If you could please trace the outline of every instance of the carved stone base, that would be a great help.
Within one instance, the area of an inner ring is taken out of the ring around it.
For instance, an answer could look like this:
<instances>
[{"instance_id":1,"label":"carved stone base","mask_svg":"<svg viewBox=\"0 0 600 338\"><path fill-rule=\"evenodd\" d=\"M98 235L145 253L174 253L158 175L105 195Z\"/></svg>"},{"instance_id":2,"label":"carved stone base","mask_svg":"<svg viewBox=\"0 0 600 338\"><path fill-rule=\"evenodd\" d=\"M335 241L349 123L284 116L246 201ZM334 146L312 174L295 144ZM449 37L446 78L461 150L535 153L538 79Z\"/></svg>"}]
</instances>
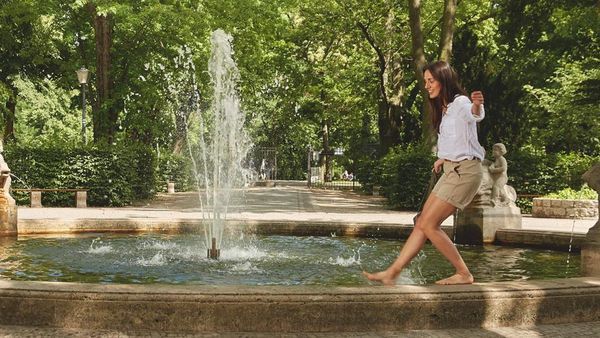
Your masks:
<instances>
[{"instance_id":1,"label":"carved stone base","mask_svg":"<svg viewBox=\"0 0 600 338\"><path fill-rule=\"evenodd\" d=\"M480 245L484 243L493 243L495 239L495 234L498 229L522 229L522 219L520 209L515 206L507 206L505 207L474 207L466 208L462 211L458 211L454 226L455 234L455 243L460 244L469 244Z\"/></svg>"},{"instance_id":2,"label":"carved stone base","mask_svg":"<svg viewBox=\"0 0 600 338\"><path fill-rule=\"evenodd\" d=\"M0 236L17 236L17 206L5 196L3 191L4 190L0 189Z\"/></svg>"},{"instance_id":3,"label":"carved stone base","mask_svg":"<svg viewBox=\"0 0 600 338\"><path fill-rule=\"evenodd\" d=\"M595 226L588 231L586 238L582 246L581 253L581 263L582 275L587 276L596 277L600 276L600 220Z\"/></svg>"},{"instance_id":4,"label":"carved stone base","mask_svg":"<svg viewBox=\"0 0 600 338\"><path fill-rule=\"evenodd\" d=\"M589 229L581 249L582 272L584 276L593 276L595 277L600 276L600 251L600 218L597 223L593 227ZM597 163L585 173L582 176L589 186L600 194L600 163ZM600 195L599 197L599 207L600 208ZM600 209L599 209L597 214L600 214Z\"/></svg>"}]
</instances>

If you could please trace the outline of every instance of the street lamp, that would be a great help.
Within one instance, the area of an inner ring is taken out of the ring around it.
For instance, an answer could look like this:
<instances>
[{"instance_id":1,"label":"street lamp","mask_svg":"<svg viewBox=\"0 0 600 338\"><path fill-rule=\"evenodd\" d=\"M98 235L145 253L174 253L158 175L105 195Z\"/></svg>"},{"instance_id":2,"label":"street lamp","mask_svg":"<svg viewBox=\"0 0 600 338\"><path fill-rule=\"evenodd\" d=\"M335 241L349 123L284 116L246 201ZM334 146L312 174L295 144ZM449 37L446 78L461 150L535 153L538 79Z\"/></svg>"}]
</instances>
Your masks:
<instances>
[{"instance_id":1,"label":"street lamp","mask_svg":"<svg viewBox=\"0 0 600 338\"><path fill-rule=\"evenodd\" d=\"M86 106L85 93L86 87L89 71L83 66L82 68L76 71L79 82L82 88L82 135L83 143L87 145L86 128Z\"/></svg>"}]
</instances>

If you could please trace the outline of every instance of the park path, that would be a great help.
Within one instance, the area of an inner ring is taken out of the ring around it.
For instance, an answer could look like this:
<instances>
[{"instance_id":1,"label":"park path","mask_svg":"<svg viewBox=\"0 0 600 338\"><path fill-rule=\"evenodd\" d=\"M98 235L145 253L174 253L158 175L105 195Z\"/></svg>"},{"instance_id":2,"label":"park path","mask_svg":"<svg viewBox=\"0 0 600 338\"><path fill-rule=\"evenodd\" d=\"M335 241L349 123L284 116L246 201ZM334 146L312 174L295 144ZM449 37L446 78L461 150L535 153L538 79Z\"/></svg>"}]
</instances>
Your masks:
<instances>
[{"instance_id":1,"label":"park path","mask_svg":"<svg viewBox=\"0 0 600 338\"><path fill-rule=\"evenodd\" d=\"M392 210L386 207L385 199L381 197L366 195L350 191L338 190L308 189L304 181L277 181L276 187L253 187L246 190L243 198L230 208L227 219L245 221L289 221L402 225L411 225L416 211L404 211ZM202 214L197 193L193 192L178 192L173 194L159 194L152 200L140 202L135 205L121 208L19 208L19 220L57 220L100 219L202 219ZM570 233L572 228L576 234L584 234L596 223L596 219L566 219L536 218L523 214L523 230L531 230L564 233ZM453 220L451 216L441 225L452 226Z\"/></svg>"}]
</instances>

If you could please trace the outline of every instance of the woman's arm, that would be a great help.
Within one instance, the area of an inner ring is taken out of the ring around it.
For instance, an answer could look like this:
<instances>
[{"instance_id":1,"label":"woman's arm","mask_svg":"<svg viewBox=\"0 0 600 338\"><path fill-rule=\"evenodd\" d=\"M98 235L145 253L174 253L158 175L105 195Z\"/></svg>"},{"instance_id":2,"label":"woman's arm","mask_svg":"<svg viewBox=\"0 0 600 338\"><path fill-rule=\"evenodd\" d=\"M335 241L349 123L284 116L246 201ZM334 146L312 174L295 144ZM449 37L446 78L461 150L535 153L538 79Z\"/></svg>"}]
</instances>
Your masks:
<instances>
[{"instance_id":1,"label":"woman's arm","mask_svg":"<svg viewBox=\"0 0 600 338\"><path fill-rule=\"evenodd\" d=\"M484 99L483 95L481 91L475 91L471 93L471 98L472 104L471 113L476 116L479 117L481 114L484 101Z\"/></svg>"},{"instance_id":2,"label":"woman's arm","mask_svg":"<svg viewBox=\"0 0 600 338\"><path fill-rule=\"evenodd\" d=\"M466 96L462 95L455 99L456 106L451 108L456 109L463 120L469 121L480 122L485 116L485 112L483 104L483 96L476 95L476 93L482 93L480 92L473 92L472 96L474 101L473 102Z\"/></svg>"}]
</instances>

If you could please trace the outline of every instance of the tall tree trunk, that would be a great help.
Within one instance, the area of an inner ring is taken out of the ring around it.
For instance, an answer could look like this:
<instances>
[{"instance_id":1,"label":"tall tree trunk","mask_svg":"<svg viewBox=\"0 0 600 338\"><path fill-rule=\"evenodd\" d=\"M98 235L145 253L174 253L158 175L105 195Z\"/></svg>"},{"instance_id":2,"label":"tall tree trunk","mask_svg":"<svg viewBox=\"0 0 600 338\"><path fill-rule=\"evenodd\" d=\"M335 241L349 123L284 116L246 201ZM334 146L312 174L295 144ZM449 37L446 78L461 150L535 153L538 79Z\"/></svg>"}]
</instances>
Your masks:
<instances>
[{"instance_id":1,"label":"tall tree trunk","mask_svg":"<svg viewBox=\"0 0 600 338\"><path fill-rule=\"evenodd\" d=\"M332 179L331 171L332 163L332 157L331 152L332 153L329 142L329 120L324 120L323 123L322 132L323 150L325 154L321 166L324 177L322 178L322 182L330 182Z\"/></svg>"},{"instance_id":2,"label":"tall tree trunk","mask_svg":"<svg viewBox=\"0 0 600 338\"><path fill-rule=\"evenodd\" d=\"M443 13L441 34L440 38L439 47L439 59L447 62L451 62L452 52L452 46L454 29L454 25L457 2L457 0L445 0L444 12Z\"/></svg>"},{"instance_id":3,"label":"tall tree trunk","mask_svg":"<svg viewBox=\"0 0 600 338\"><path fill-rule=\"evenodd\" d=\"M110 144L114 141L114 136L116 129L117 117L117 111L112 101L113 95L113 83L111 75L111 57L112 35L112 17L110 14L102 15L98 15L95 4L88 4L88 9L92 15L93 25L95 33L96 57L96 84L97 98L95 101L93 119L94 140L97 142L104 140Z\"/></svg>"},{"instance_id":4,"label":"tall tree trunk","mask_svg":"<svg viewBox=\"0 0 600 338\"><path fill-rule=\"evenodd\" d=\"M6 103L6 109L3 109L3 118L4 122L3 139L4 144L10 143L16 141L16 138L14 134L14 128L16 105L16 94L13 89L13 94L11 95Z\"/></svg>"},{"instance_id":5,"label":"tall tree trunk","mask_svg":"<svg viewBox=\"0 0 600 338\"><path fill-rule=\"evenodd\" d=\"M388 84L388 77L394 77L388 73L389 65L382 48L378 45L366 26L359 21L357 24L367 41L375 51L377 56L379 90L378 91L378 125L380 144L380 155L386 154L391 147L400 143L400 134L398 116L398 111L395 106L400 105L393 103L388 95L387 83Z\"/></svg>"},{"instance_id":6,"label":"tall tree trunk","mask_svg":"<svg viewBox=\"0 0 600 338\"><path fill-rule=\"evenodd\" d=\"M428 95L425 89L423 75L423 68L425 67L426 63L424 48L422 25L420 16L421 0L408 0L409 8L409 19L411 31L412 52L414 63L415 76L419 84L424 101L423 114L423 138L427 143L432 143L433 138L429 108L425 101Z\"/></svg>"}]
</instances>

